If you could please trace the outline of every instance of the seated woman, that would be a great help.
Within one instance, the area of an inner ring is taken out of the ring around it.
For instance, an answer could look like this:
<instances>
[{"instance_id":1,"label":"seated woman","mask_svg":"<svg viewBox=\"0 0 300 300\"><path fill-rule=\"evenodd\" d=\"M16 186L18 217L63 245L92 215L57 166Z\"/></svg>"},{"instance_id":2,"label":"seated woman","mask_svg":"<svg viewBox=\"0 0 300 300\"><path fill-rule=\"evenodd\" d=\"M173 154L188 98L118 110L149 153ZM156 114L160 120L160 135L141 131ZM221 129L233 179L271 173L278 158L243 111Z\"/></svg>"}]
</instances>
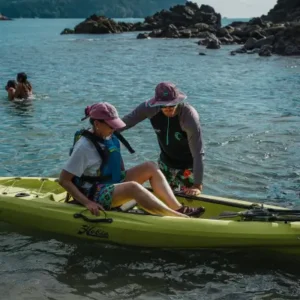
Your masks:
<instances>
[{"instance_id":1,"label":"seated woman","mask_svg":"<svg viewBox=\"0 0 300 300\"><path fill-rule=\"evenodd\" d=\"M60 174L59 183L68 191L71 196L87 208L93 215L99 215L99 210L108 210L112 208L120 206L134 198L139 205L149 212L155 214L182 217L192 216L197 217L204 212L204 208L193 208L181 205L175 197L163 174L155 164L151 162L146 162L125 171L120 151L120 143L113 131L123 128L125 124L119 117L115 107L108 103L104 102L95 104L85 109L86 117L89 117L92 128L88 131L84 131L80 138L75 143L70 157ZM149 180L154 191L154 195L141 184ZM157 198L158 196L163 202Z\"/></svg>"},{"instance_id":2,"label":"seated woman","mask_svg":"<svg viewBox=\"0 0 300 300\"><path fill-rule=\"evenodd\" d=\"M5 88L8 94L8 99L10 100L14 100L15 92L17 86L17 82L14 80L9 80L7 83L7 84Z\"/></svg>"},{"instance_id":3,"label":"seated woman","mask_svg":"<svg viewBox=\"0 0 300 300\"><path fill-rule=\"evenodd\" d=\"M27 99L32 95L32 87L31 83L27 80L27 76L26 73L22 72L17 74L17 81L18 83L15 91L14 98Z\"/></svg>"}]
</instances>

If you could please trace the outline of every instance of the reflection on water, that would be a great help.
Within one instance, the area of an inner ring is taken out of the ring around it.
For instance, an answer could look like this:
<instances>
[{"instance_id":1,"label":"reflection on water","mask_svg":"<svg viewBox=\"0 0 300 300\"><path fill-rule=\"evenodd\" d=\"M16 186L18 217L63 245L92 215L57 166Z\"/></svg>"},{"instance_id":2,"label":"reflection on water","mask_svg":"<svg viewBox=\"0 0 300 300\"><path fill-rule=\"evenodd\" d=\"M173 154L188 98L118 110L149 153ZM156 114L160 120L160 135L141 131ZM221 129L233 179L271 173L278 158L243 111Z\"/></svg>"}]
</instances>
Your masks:
<instances>
[{"instance_id":1,"label":"reflection on water","mask_svg":"<svg viewBox=\"0 0 300 300\"><path fill-rule=\"evenodd\" d=\"M27 99L25 100L21 99L17 99L13 101L8 101L6 98L6 102L2 101L4 102L4 106L6 109L5 111L6 113L12 115L10 116L29 117L33 117L34 108L33 101L32 99Z\"/></svg>"},{"instance_id":2,"label":"reflection on water","mask_svg":"<svg viewBox=\"0 0 300 300\"><path fill-rule=\"evenodd\" d=\"M31 289L37 297L43 295L61 299L94 299L98 298L121 299L130 299L134 298L143 299L199 299L199 295L205 299L265 299L296 299L300 297L298 270L299 258L284 256L279 253L266 253L249 249L242 251L233 250L203 251L187 251L153 250L107 245L98 245L89 242L85 243L62 238L56 241L46 234L39 238L36 233L30 236L14 233L7 226L7 231L1 232L1 238L4 234L5 240L1 239L0 247L2 262L1 275L6 274L2 282L9 287L13 286L12 280L23 283L10 290L6 288L5 296L16 297L22 293L25 300L25 295L32 295Z\"/></svg>"}]
</instances>

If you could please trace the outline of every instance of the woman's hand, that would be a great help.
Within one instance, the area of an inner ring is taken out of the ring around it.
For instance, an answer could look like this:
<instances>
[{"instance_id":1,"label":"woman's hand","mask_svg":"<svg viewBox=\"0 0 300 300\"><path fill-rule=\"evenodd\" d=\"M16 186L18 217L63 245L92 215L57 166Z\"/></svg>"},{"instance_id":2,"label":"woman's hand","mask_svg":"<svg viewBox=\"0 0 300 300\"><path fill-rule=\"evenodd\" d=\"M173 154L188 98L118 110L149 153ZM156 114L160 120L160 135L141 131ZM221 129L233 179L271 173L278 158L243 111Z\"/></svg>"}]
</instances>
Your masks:
<instances>
[{"instance_id":1,"label":"woman's hand","mask_svg":"<svg viewBox=\"0 0 300 300\"><path fill-rule=\"evenodd\" d=\"M103 206L98 203L94 202L90 200L80 191L78 189L73 183L72 180L74 176L73 174L65 170L62 170L59 179L59 184L67 190L73 197L75 199L87 208L93 215L98 216L100 215L99 210L105 211L104 210Z\"/></svg>"},{"instance_id":2,"label":"woman's hand","mask_svg":"<svg viewBox=\"0 0 300 300\"><path fill-rule=\"evenodd\" d=\"M98 203L91 201L89 201L89 202L85 204L85 206L93 215L98 216L99 216L100 213L99 210L104 211L104 210L103 206Z\"/></svg>"}]
</instances>

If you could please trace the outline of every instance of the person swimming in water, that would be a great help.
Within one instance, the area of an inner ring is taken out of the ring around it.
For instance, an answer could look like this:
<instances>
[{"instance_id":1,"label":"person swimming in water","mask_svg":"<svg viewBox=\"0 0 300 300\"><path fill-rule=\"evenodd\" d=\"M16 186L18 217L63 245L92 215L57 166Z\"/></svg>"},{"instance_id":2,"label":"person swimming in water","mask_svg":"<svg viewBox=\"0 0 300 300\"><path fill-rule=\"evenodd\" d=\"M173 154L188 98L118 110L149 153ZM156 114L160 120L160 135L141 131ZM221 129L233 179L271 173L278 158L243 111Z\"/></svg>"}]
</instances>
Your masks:
<instances>
[{"instance_id":1,"label":"person swimming in water","mask_svg":"<svg viewBox=\"0 0 300 300\"><path fill-rule=\"evenodd\" d=\"M10 100L14 100L16 88L17 88L17 82L14 80L8 80L7 84L6 84L5 88L8 94L8 99Z\"/></svg>"},{"instance_id":2,"label":"person swimming in water","mask_svg":"<svg viewBox=\"0 0 300 300\"><path fill-rule=\"evenodd\" d=\"M27 80L27 74L23 72L17 74L17 81L18 83L15 91L14 98L27 99L32 95L32 87L31 83Z\"/></svg>"}]
</instances>

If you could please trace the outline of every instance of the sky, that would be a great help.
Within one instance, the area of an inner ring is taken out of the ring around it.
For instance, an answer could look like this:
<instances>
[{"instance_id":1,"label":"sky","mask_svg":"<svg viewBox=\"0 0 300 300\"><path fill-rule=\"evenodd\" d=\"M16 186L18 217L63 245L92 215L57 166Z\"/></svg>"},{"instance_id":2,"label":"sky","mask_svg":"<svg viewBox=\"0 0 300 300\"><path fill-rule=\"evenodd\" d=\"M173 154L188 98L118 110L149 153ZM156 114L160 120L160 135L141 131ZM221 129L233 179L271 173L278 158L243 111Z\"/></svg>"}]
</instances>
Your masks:
<instances>
[{"instance_id":1,"label":"sky","mask_svg":"<svg viewBox=\"0 0 300 300\"><path fill-rule=\"evenodd\" d=\"M267 14L270 9L273 8L277 1L278 0L193 0L191 1L196 2L200 5L205 4L212 6L216 11L216 12L221 13L222 17L235 18L248 18L261 16L263 14Z\"/></svg>"}]
</instances>

